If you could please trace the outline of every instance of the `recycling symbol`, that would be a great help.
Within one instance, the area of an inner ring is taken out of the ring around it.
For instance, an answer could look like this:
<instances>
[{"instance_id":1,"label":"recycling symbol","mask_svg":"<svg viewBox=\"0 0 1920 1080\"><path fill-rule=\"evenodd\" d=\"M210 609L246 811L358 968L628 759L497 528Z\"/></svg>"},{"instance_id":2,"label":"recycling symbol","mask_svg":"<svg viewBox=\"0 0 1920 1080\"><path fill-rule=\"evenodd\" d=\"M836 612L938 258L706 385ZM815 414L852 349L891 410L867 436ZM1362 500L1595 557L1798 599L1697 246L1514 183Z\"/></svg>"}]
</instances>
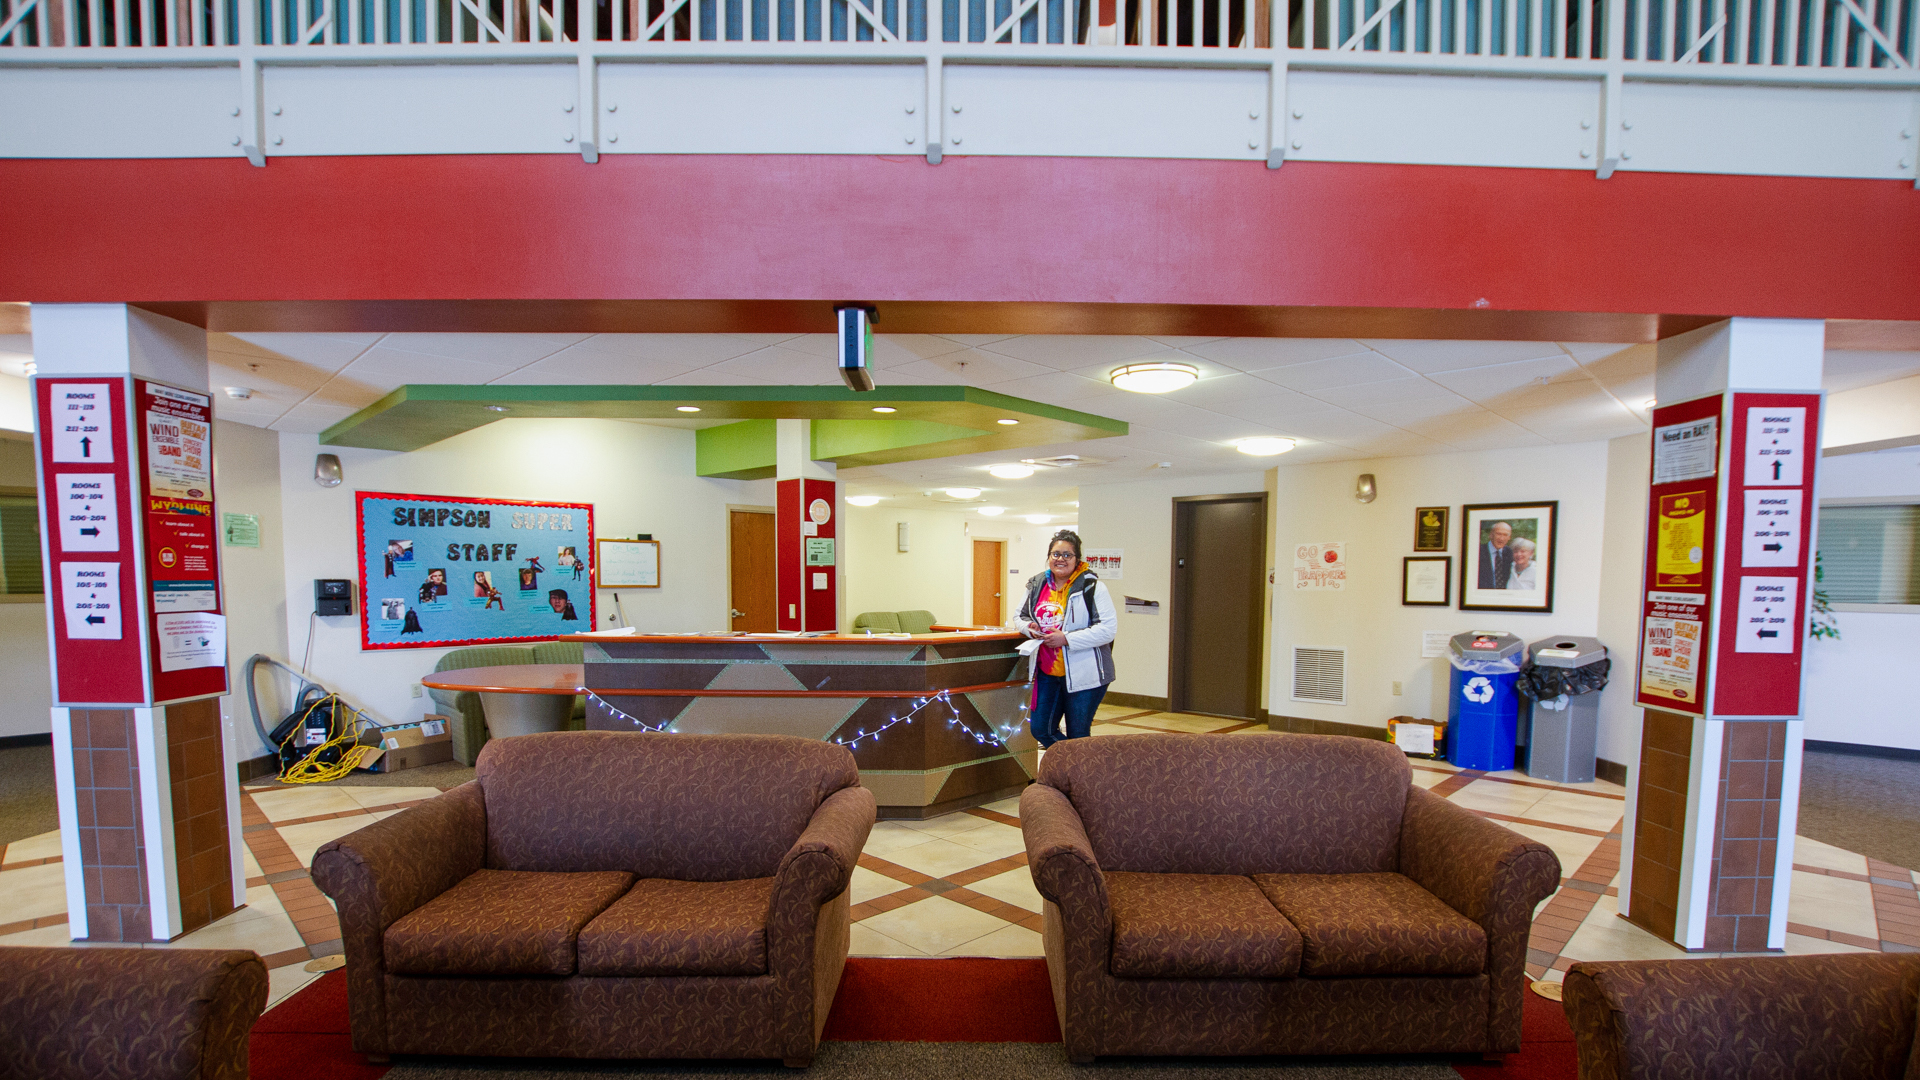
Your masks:
<instances>
[{"instance_id":1,"label":"recycling symbol","mask_svg":"<svg viewBox=\"0 0 1920 1080\"><path fill-rule=\"evenodd\" d=\"M1463 688L1462 693L1467 700L1477 703L1483 704L1491 700L1494 695L1494 689L1489 679L1483 676L1476 676L1469 680Z\"/></svg>"}]
</instances>

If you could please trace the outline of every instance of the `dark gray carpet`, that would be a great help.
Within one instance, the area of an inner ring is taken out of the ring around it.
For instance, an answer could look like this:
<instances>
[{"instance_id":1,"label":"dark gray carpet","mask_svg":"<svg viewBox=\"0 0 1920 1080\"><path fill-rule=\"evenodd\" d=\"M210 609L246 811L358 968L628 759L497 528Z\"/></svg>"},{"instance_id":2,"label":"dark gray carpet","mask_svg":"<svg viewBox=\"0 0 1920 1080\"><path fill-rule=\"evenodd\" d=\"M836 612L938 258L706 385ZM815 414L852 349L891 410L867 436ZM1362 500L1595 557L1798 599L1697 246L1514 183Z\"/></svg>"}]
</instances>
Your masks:
<instances>
[{"instance_id":1,"label":"dark gray carpet","mask_svg":"<svg viewBox=\"0 0 1920 1080\"><path fill-rule=\"evenodd\" d=\"M1828 844L1910 869L1920 869L1920 760L1901 760L1808 750L1804 755L1799 834Z\"/></svg>"},{"instance_id":2,"label":"dark gray carpet","mask_svg":"<svg viewBox=\"0 0 1920 1080\"><path fill-rule=\"evenodd\" d=\"M51 745L0 748L0 845L55 830L59 827Z\"/></svg>"},{"instance_id":3,"label":"dark gray carpet","mask_svg":"<svg viewBox=\"0 0 1920 1080\"><path fill-rule=\"evenodd\" d=\"M1060 1044L980 1043L823 1042L813 1065L805 1071L788 1069L777 1062L599 1062L436 1059L398 1059L387 1080L545 1080L549 1078L648 1077L658 1080L702 1080L713 1077L764 1077L774 1080L974 1080L984 1077L1035 1080L1268 1080L1459 1080L1445 1058L1167 1059L1100 1060L1089 1066L1069 1065Z\"/></svg>"}]
</instances>

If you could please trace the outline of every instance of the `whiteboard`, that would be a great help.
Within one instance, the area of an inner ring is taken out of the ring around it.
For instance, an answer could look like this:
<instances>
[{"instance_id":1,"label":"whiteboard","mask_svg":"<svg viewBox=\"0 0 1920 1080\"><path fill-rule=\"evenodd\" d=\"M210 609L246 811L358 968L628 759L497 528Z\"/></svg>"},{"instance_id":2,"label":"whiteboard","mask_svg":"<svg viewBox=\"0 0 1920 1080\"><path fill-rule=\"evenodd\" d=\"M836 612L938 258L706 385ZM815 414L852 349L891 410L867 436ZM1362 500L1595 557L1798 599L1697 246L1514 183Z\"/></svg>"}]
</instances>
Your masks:
<instances>
[{"instance_id":1,"label":"whiteboard","mask_svg":"<svg viewBox=\"0 0 1920 1080\"><path fill-rule=\"evenodd\" d=\"M593 569L597 588L648 588L659 587L659 543L655 541L637 541L601 539L596 544L596 557Z\"/></svg>"}]
</instances>

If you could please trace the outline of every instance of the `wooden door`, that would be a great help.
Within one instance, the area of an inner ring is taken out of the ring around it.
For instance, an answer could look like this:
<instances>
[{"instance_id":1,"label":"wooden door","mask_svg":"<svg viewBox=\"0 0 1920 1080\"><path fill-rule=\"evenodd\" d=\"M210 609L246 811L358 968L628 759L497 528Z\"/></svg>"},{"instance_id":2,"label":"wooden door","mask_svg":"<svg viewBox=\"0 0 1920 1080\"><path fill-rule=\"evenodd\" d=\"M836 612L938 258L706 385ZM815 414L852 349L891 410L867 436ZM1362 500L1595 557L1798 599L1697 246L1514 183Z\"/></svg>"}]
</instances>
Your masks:
<instances>
[{"instance_id":1,"label":"wooden door","mask_svg":"<svg viewBox=\"0 0 1920 1080\"><path fill-rule=\"evenodd\" d=\"M1266 495L1260 493L1175 499L1169 702L1174 710L1253 719L1258 716L1262 667L1265 579Z\"/></svg>"},{"instance_id":2,"label":"wooden door","mask_svg":"<svg viewBox=\"0 0 1920 1080\"><path fill-rule=\"evenodd\" d=\"M775 515L769 512L730 511L730 628L737 631L770 632L777 630L775 575Z\"/></svg>"},{"instance_id":3,"label":"wooden door","mask_svg":"<svg viewBox=\"0 0 1920 1080\"><path fill-rule=\"evenodd\" d=\"M998 626L1004 623L1005 600L1003 595L1005 590L1004 541L973 540L972 624L982 626Z\"/></svg>"}]
</instances>

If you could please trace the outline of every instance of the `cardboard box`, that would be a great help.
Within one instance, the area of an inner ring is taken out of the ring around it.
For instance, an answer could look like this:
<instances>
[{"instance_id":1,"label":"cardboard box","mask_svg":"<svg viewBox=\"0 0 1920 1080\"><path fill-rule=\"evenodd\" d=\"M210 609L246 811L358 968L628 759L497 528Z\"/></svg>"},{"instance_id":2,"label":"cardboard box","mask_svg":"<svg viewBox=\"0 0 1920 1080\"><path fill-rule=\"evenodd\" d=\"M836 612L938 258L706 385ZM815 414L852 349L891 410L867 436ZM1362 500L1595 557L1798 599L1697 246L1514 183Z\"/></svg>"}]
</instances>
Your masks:
<instances>
[{"instance_id":1,"label":"cardboard box","mask_svg":"<svg viewBox=\"0 0 1920 1080\"><path fill-rule=\"evenodd\" d=\"M370 772L387 773L452 760L452 750L449 718L441 715L428 715L421 721L369 729L361 738L373 747L363 757L360 768Z\"/></svg>"}]
</instances>

